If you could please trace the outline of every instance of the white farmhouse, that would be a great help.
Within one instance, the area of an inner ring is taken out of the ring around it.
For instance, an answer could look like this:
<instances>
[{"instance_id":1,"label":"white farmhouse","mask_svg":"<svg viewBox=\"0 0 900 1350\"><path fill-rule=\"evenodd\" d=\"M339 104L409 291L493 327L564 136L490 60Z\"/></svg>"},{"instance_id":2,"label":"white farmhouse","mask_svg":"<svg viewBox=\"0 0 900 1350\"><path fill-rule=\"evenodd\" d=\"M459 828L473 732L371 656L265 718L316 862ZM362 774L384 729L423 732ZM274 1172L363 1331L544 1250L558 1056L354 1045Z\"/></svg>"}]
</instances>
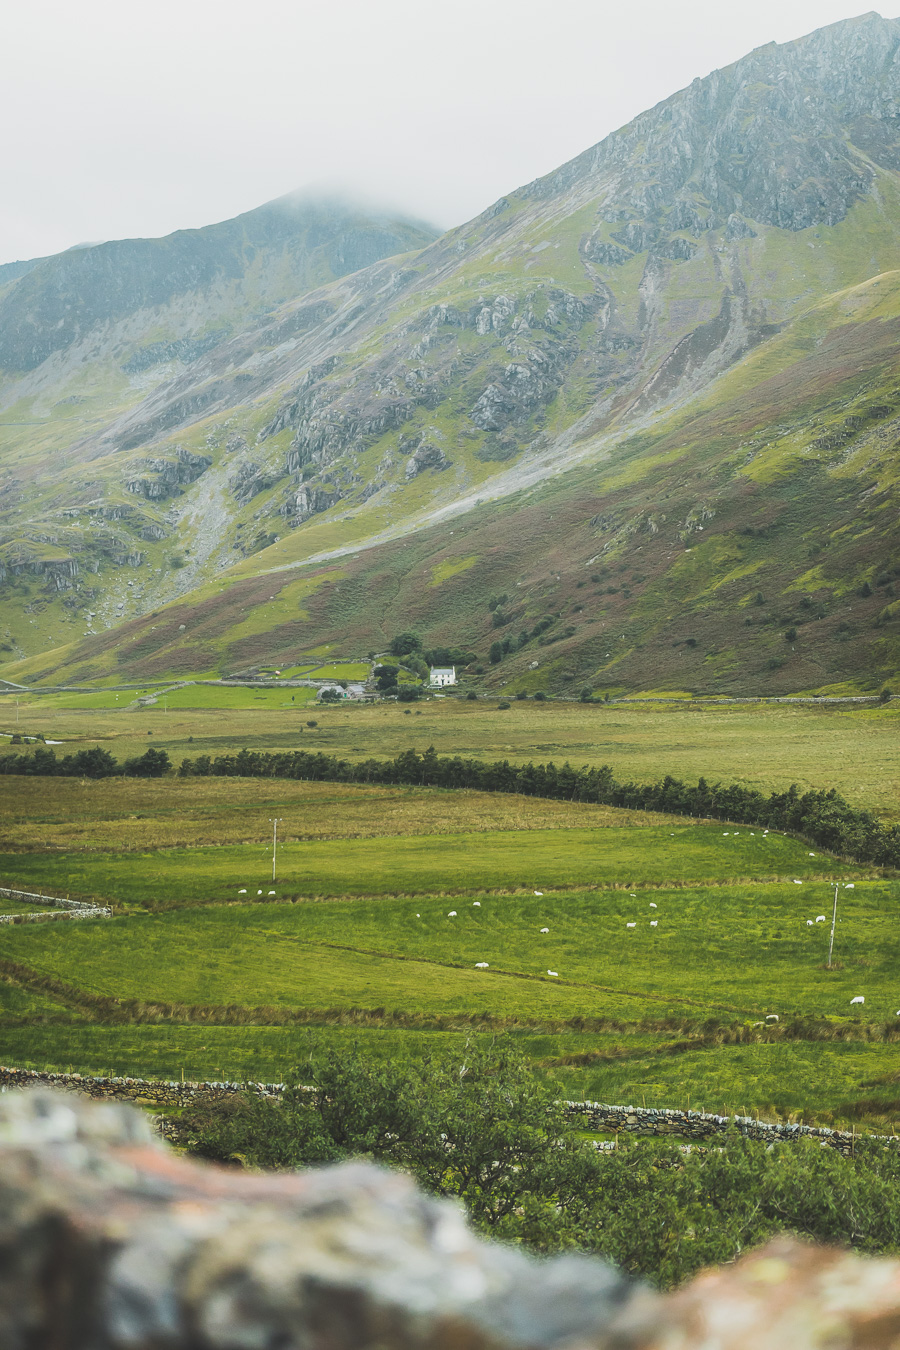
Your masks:
<instances>
[{"instance_id":1,"label":"white farmhouse","mask_svg":"<svg viewBox=\"0 0 900 1350\"><path fill-rule=\"evenodd\" d=\"M452 667L432 667L430 671L430 685L433 687L443 687L457 684L455 666Z\"/></svg>"}]
</instances>

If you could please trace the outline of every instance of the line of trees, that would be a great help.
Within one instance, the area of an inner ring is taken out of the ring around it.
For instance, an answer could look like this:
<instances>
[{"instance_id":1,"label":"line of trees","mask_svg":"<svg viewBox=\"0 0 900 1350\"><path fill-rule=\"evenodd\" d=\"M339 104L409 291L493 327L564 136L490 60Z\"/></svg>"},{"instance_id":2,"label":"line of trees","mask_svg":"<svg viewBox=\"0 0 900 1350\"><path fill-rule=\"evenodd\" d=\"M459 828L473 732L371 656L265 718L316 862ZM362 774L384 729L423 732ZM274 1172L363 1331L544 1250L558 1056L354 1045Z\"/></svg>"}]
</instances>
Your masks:
<instances>
[{"instance_id":1,"label":"line of trees","mask_svg":"<svg viewBox=\"0 0 900 1350\"><path fill-rule=\"evenodd\" d=\"M19 754L0 756L0 774L14 774L30 776L74 777L97 779L116 776L143 777L163 777L171 767L171 761L166 751L150 748L141 756L129 759L121 764L106 750L99 747L81 750L58 759L54 750L40 746L33 754Z\"/></svg>"},{"instance_id":2,"label":"line of trees","mask_svg":"<svg viewBox=\"0 0 900 1350\"><path fill-rule=\"evenodd\" d=\"M796 833L830 851L880 866L900 866L900 825L886 826L869 812L853 807L834 790L800 792L796 786L767 795L740 785L711 784L702 777L694 787L669 775L652 784L618 783L610 766L573 768L568 762L558 768L554 763L517 765L504 761L487 762L461 757L439 757L432 746L421 755L410 749L389 760L370 759L355 764L323 753L242 751L237 754L184 760L179 770L181 776L234 776L386 784L403 784L495 791L738 822Z\"/></svg>"},{"instance_id":3,"label":"line of trees","mask_svg":"<svg viewBox=\"0 0 900 1350\"><path fill-rule=\"evenodd\" d=\"M711 818L791 832L816 843L820 848L877 866L900 867L900 825L885 825L869 812L852 806L834 790L812 790L801 794L797 786L767 796L743 785L710 783L703 777L693 786L668 775L653 784L618 782L609 766L573 768L569 763L512 765L508 760L489 762L459 757L439 757L431 746L421 755L411 748L388 760L370 759L355 763L319 752L292 751L276 752L241 750L238 754L184 759L178 771L181 777L222 776L464 788L656 811L698 818ZM0 774L103 777L118 775L160 777L171 767L166 751L152 749L120 766L105 749L84 750L58 761L53 751L41 747L33 754L0 756Z\"/></svg>"}]
</instances>

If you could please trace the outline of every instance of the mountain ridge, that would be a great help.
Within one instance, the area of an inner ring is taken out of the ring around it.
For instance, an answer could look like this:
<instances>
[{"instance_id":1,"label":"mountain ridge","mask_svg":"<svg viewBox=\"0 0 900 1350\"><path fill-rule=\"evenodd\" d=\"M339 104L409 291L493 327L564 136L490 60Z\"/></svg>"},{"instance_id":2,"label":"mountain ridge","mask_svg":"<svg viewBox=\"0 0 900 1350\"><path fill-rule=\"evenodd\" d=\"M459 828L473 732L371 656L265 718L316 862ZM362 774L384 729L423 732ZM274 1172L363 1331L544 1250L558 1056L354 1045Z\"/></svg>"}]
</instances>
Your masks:
<instances>
[{"instance_id":1,"label":"mountain ridge","mask_svg":"<svg viewBox=\"0 0 900 1350\"><path fill-rule=\"evenodd\" d=\"M893 425L892 333L898 297L891 276L900 240L900 24L869 13L781 47L767 46L687 87L560 168L499 200L482 215L399 259L385 259L296 295L173 368L165 339L160 363L131 371L136 396L90 420L63 447L72 462L47 477L41 529L33 496L19 520L81 566L62 525L78 518L83 540L95 537L97 517L115 521L120 552L139 536L146 582L100 588L103 624L115 623L198 587L196 605L224 585L255 595L279 577L365 552L373 572L385 578L354 641L378 645L371 613L389 614L391 593L434 634L489 646L493 610L445 605L443 614L413 600L400 556L412 531L452 554L458 533L497 536L489 548L513 565L515 523L528 515L530 498L571 497L570 512L598 486L632 474L637 538L672 533L670 468L681 428L713 427L722 493L777 496L779 474L793 483L794 506L807 500L815 472L831 491L847 475L828 448L799 446L813 420L828 423L840 400L856 409L853 392L871 384L882 431ZM897 662L890 614L859 649L878 657L865 677L834 628L807 671L776 645L758 664L695 663L698 679L814 684L890 675ZM592 633L582 618L561 642L567 660L540 676L550 688L578 682L644 684L637 659L606 658L599 600ZM768 423L748 426L736 437L798 443L769 483L759 482L758 450L734 444L733 385ZM900 564L895 530L882 517L877 563L846 553L858 589ZM309 646L337 640L334 618L316 601L289 640ZM716 495L711 489L679 504L675 550L706 530L702 497ZM867 417L852 409L842 420L836 448L870 444ZM679 589L675 551L653 584L654 604L670 607ZM553 538L560 587L578 590L575 559ZM766 361L779 368L781 407L757 398ZM206 652L207 670L245 660L238 640ZM670 641L667 673L661 645L653 660L653 679L686 678ZM70 655L21 666L38 673L85 667ZM709 597L680 597L686 622L699 626ZM787 549L783 593L810 570ZM510 651L494 677L534 679ZM887 455L876 488L894 501L894 460ZM459 574L458 588L492 585L475 563ZM609 559L629 547L614 532L597 546ZM51 381L56 352L22 380ZM710 445L697 442L683 456L707 465ZM721 589L720 560L709 558L708 585ZM857 290L877 281L884 295L875 305ZM821 355L804 352L805 333L814 329ZM523 610L548 598L547 587L536 587ZM606 487L598 505L619 501L620 488ZM847 304L868 317L847 321ZM648 627L632 604L629 621Z\"/></svg>"}]
</instances>

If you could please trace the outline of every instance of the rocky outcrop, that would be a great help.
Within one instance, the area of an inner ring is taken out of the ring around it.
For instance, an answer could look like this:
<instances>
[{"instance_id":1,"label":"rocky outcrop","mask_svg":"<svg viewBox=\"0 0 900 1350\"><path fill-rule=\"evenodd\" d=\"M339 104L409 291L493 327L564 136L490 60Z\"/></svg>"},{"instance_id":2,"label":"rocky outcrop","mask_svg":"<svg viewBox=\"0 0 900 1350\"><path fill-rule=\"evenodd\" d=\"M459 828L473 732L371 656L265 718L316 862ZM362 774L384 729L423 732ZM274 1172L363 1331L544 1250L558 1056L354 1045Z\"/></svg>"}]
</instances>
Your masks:
<instances>
[{"instance_id":1,"label":"rocky outcrop","mask_svg":"<svg viewBox=\"0 0 900 1350\"><path fill-rule=\"evenodd\" d=\"M422 440L412 455L407 461L405 468L405 477L408 482L427 470L433 469L439 472L451 467L451 462L440 447L436 444L427 440Z\"/></svg>"},{"instance_id":2,"label":"rocky outcrop","mask_svg":"<svg viewBox=\"0 0 900 1350\"><path fill-rule=\"evenodd\" d=\"M161 501L181 494L185 486L195 482L212 464L212 457L197 455L179 446L173 457L154 457L142 461L141 467L153 475L128 478L125 484L126 490L150 501Z\"/></svg>"},{"instance_id":3,"label":"rocky outcrop","mask_svg":"<svg viewBox=\"0 0 900 1350\"><path fill-rule=\"evenodd\" d=\"M302 484L298 490L289 495L282 510L282 514L288 517L290 523L295 526L314 515L322 513L338 503L343 498L340 489Z\"/></svg>"}]
</instances>

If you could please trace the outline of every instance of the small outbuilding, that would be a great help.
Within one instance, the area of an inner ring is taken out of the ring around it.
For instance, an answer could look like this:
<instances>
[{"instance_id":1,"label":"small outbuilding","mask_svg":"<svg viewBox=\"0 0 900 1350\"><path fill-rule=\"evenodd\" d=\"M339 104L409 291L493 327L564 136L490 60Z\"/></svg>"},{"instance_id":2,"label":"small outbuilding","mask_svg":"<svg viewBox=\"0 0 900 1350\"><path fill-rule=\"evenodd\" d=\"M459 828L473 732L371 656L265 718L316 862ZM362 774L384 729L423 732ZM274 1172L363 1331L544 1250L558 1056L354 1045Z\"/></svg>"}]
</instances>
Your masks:
<instances>
[{"instance_id":1,"label":"small outbuilding","mask_svg":"<svg viewBox=\"0 0 900 1350\"><path fill-rule=\"evenodd\" d=\"M456 685L457 681L456 676L455 666L451 667L432 667L430 670L430 683L431 687L443 687Z\"/></svg>"}]
</instances>

